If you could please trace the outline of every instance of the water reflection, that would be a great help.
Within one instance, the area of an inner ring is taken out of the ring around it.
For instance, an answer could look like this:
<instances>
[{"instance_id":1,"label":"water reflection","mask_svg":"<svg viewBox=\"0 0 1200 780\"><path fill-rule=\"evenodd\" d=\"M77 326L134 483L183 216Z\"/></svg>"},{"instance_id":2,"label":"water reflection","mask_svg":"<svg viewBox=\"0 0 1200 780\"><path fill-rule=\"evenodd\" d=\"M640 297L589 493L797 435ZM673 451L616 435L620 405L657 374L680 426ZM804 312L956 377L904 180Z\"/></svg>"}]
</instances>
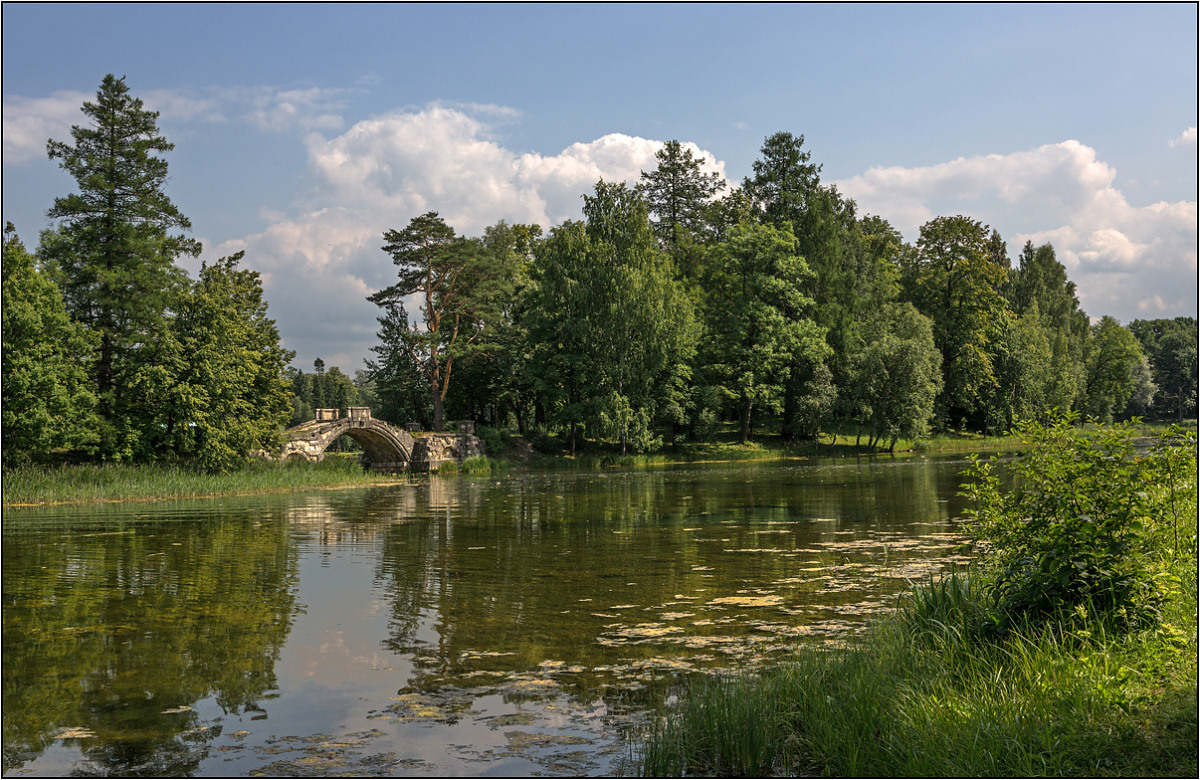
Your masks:
<instances>
[{"instance_id":1,"label":"water reflection","mask_svg":"<svg viewBox=\"0 0 1200 780\"><path fill-rule=\"evenodd\" d=\"M4 771L175 776L198 774L500 774L612 772L621 752L618 737L679 674L775 663L803 643L841 643L910 581L963 557L954 520L963 512L956 485L961 460L878 460L795 465L734 464L637 472L508 475L500 479L434 478L414 485L181 505L118 506L6 514L4 529Z\"/></svg>"},{"instance_id":2,"label":"water reflection","mask_svg":"<svg viewBox=\"0 0 1200 780\"><path fill-rule=\"evenodd\" d=\"M257 711L276 686L273 668L292 622L296 553L278 516L254 519L125 523L115 530L104 526L46 533L29 528L11 529L7 516L3 541L3 757L5 773L36 757L56 739L71 741L89 761L85 774L139 776L187 775L195 771L215 730L199 721L192 705L209 697L227 714Z\"/></svg>"}]
</instances>

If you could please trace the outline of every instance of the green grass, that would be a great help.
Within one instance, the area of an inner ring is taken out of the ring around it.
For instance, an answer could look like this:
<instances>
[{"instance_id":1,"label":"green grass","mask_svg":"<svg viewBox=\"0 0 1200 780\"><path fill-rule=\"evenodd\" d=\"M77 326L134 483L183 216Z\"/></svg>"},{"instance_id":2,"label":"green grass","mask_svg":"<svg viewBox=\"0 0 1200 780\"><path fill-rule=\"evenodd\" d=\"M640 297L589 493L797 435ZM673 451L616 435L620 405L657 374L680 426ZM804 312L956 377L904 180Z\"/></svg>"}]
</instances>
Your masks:
<instances>
[{"instance_id":1,"label":"green grass","mask_svg":"<svg viewBox=\"0 0 1200 780\"><path fill-rule=\"evenodd\" d=\"M403 476L380 475L362 471L355 457L330 454L321 463L252 461L239 470L223 474L205 473L178 466L113 464L89 464L54 466L22 466L3 472L3 502L4 506L115 501L166 500L295 491L299 490L380 484L405 480Z\"/></svg>"},{"instance_id":2,"label":"green grass","mask_svg":"<svg viewBox=\"0 0 1200 780\"><path fill-rule=\"evenodd\" d=\"M1193 467L1181 506L1180 550L1164 535L1161 548L1177 584L1158 625L1133 633L1110 632L1102 621L998 624L981 572L951 575L913 589L892 614L875 623L865 637L846 647L804 649L789 663L754 677L712 680L694 679L635 747L634 755L644 776L801 774L827 776L1095 776L1196 777L1198 772L1197 647L1197 513Z\"/></svg>"},{"instance_id":3,"label":"green grass","mask_svg":"<svg viewBox=\"0 0 1200 780\"><path fill-rule=\"evenodd\" d=\"M849 648L803 651L788 665L751 679L697 681L652 729L635 752L644 776L807 774L833 776L1197 776L1196 646L1194 580L1190 596L1177 605L1190 625L1188 631L1165 630L1121 638L1015 632L1002 642L979 643L954 620L943 622L910 606L876 627L868 639ZM949 614L964 606L965 592L943 592L960 603L936 607Z\"/></svg>"}]
</instances>

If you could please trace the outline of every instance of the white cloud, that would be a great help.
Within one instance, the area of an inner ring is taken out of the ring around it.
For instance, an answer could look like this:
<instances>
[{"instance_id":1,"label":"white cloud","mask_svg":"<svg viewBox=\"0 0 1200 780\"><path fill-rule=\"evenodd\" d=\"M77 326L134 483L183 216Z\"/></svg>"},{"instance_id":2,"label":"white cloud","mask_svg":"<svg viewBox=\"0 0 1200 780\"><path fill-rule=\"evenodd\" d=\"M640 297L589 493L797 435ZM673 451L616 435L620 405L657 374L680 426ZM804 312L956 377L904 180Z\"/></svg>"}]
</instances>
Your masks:
<instances>
[{"instance_id":1,"label":"white cloud","mask_svg":"<svg viewBox=\"0 0 1200 780\"><path fill-rule=\"evenodd\" d=\"M1190 153L1194 158L1197 153L1197 126L1191 126L1184 131L1179 137L1170 141L1168 145L1172 148L1181 150L1185 153Z\"/></svg>"},{"instance_id":2,"label":"white cloud","mask_svg":"<svg viewBox=\"0 0 1200 780\"><path fill-rule=\"evenodd\" d=\"M300 89L269 86L251 87L213 87L195 90L153 90L142 92L131 90L134 96L142 99L146 108L160 112L160 121L182 123L244 121L265 132L279 133L297 129L304 131L339 130L345 125L341 112L361 90L313 87ZM43 98L5 96L3 102L3 151L5 164L17 164L44 157L48 138L70 142L71 125L88 125L91 121L80 111L84 101L95 101L95 92L60 91ZM480 112L508 110L501 107L475 106Z\"/></svg>"},{"instance_id":3,"label":"white cloud","mask_svg":"<svg viewBox=\"0 0 1200 780\"><path fill-rule=\"evenodd\" d=\"M59 91L46 98L4 97L2 126L4 164L20 163L39 158L45 159L48 138L70 142L70 130L72 125L81 123L84 118L80 111L83 101L94 99L94 95L73 91Z\"/></svg>"},{"instance_id":4,"label":"white cloud","mask_svg":"<svg viewBox=\"0 0 1200 780\"><path fill-rule=\"evenodd\" d=\"M461 234L477 235L500 219L551 226L581 215L582 197L600 179L637 183L642 170L653 170L662 142L615 133L587 143L575 143L556 155L513 152L493 139L492 125L480 117L509 121L517 115L509 109L492 106L457 106L439 103L414 111L393 113L359 122L340 135L328 139L314 132L307 137L308 163L306 190L285 216L280 214L266 231L212 248L205 256L219 257L246 248L246 264L263 273L266 294L283 335L303 365L318 356L352 374L375 341L377 308L364 298L394 281L393 265L380 248L385 229L401 229L422 212L436 211ZM691 143L693 153L707 158L706 168L724 175L724 164Z\"/></svg>"},{"instance_id":5,"label":"white cloud","mask_svg":"<svg viewBox=\"0 0 1200 780\"><path fill-rule=\"evenodd\" d=\"M1026 240L1052 243L1078 289L1082 305L1092 315L1112 314L1124 321L1155 311L1196 311L1197 294L1197 205L1195 201L1132 206L1114 185L1116 170L1097 158L1095 150L1073 139L1021 152L963 158L933 166L873 168L861 175L837 182L839 189L857 201L861 210L886 217L909 238L915 241L920 225L937 215L966 214L991 225L1007 238L1014 258ZM1190 134L1184 133L1172 146L1185 145ZM1195 128L1189 129L1194 149Z\"/></svg>"}]
</instances>

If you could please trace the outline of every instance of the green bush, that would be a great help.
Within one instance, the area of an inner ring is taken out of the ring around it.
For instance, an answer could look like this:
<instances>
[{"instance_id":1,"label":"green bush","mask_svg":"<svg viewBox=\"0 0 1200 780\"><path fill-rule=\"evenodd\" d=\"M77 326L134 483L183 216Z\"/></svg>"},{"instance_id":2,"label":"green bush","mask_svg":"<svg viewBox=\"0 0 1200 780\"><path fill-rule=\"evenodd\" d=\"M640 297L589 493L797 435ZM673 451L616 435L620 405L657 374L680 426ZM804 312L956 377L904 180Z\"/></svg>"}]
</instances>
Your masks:
<instances>
[{"instance_id":1,"label":"green bush","mask_svg":"<svg viewBox=\"0 0 1200 780\"><path fill-rule=\"evenodd\" d=\"M1012 490L1002 493L992 462L976 460L966 474L974 480L965 485L964 494L975 503L973 528L991 572L990 594L1001 629L1016 623L1078 625L1098 623L1121 632L1158 624L1162 606L1175 583L1169 571L1172 556L1179 554L1180 488L1194 471L1195 435L1173 431L1160 435L1150 447L1136 440L1128 423L1083 432L1075 428L1070 416L1048 425L1031 422L1016 426L1026 448L1007 465L1016 480Z\"/></svg>"},{"instance_id":2,"label":"green bush","mask_svg":"<svg viewBox=\"0 0 1200 780\"><path fill-rule=\"evenodd\" d=\"M476 436L483 442L487 454L492 457L497 457L501 454L509 449L511 445L508 434L495 428L484 426L478 426L476 429Z\"/></svg>"}]
</instances>

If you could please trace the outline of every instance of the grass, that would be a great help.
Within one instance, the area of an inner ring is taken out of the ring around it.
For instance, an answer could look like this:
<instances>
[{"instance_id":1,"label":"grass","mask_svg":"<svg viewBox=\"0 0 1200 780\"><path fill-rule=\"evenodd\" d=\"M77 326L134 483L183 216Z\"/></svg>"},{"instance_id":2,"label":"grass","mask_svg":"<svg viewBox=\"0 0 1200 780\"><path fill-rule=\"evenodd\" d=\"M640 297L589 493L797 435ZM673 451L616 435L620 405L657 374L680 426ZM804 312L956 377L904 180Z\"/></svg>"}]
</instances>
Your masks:
<instances>
[{"instance_id":1,"label":"grass","mask_svg":"<svg viewBox=\"0 0 1200 780\"><path fill-rule=\"evenodd\" d=\"M634 750L644 776L762 776L772 774L838 776L1127 776L1196 777L1198 772L1197 643L1197 532L1196 475L1193 462L1179 510L1181 548L1163 535L1160 549L1177 584L1159 623L1135 633L1111 632L1104 621L1057 620L1000 626L980 571L951 575L913 589L892 614L875 623L865 637L846 647L804 649L788 664L754 677L692 680Z\"/></svg>"},{"instance_id":2,"label":"grass","mask_svg":"<svg viewBox=\"0 0 1200 780\"><path fill-rule=\"evenodd\" d=\"M1047 632L1013 634L1000 643L978 643L954 620L942 621L910 604L878 626L863 643L848 648L800 653L793 662L756 678L696 681L636 750L644 776L809 774L832 776L1197 776L1195 578L1189 596L1176 605L1189 631L1162 630L1129 637L1085 637ZM949 615L971 598L961 581L940 596L925 594L926 606L947 596L960 602L936 607Z\"/></svg>"},{"instance_id":3,"label":"grass","mask_svg":"<svg viewBox=\"0 0 1200 780\"><path fill-rule=\"evenodd\" d=\"M217 496L259 494L313 489L393 483L406 478L365 472L359 465L355 456L330 454L320 463L252 461L239 470L223 474L205 473L178 466L113 464L88 464L53 466L22 466L3 472L3 502L5 506L122 501L190 499Z\"/></svg>"}]
</instances>

